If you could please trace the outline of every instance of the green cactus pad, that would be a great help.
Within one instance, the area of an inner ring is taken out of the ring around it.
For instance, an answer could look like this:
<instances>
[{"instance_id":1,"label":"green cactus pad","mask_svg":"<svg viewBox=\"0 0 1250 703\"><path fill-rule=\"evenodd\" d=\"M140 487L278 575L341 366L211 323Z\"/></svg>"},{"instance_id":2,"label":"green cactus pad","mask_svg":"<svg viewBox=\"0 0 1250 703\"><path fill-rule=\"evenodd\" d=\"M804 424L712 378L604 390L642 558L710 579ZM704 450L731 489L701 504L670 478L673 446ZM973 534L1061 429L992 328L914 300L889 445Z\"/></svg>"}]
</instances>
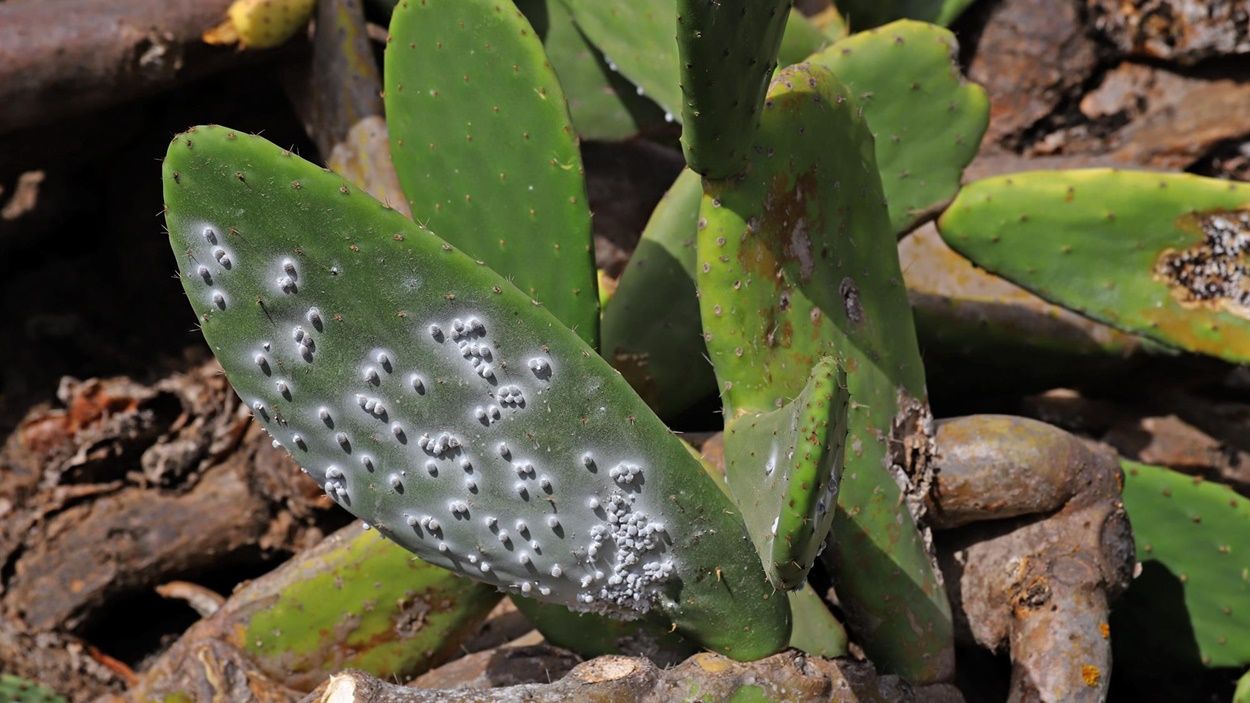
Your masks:
<instances>
[{"instance_id":1,"label":"green cactus pad","mask_svg":"<svg viewBox=\"0 0 1250 703\"><path fill-rule=\"evenodd\" d=\"M1124 498L1143 571L1114 606L1112 628L1116 660L1130 666L1179 667L1197 654L1202 665L1217 667L1250 665L1250 501L1224 486L1168 469L1121 460L1125 473Z\"/></svg>"},{"instance_id":2,"label":"green cactus pad","mask_svg":"<svg viewBox=\"0 0 1250 703\"><path fill-rule=\"evenodd\" d=\"M676 34L676 8L673 0L638 0L634 2L604 2L600 0L563 0L579 29L602 53L610 70L619 72L674 118L681 114L681 94L679 85Z\"/></svg>"},{"instance_id":3,"label":"green cactus pad","mask_svg":"<svg viewBox=\"0 0 1250 703\"><path fill-rule=\"evenodd\" d=\"M666 429L614 370L545 309L491 270L331 174L259 138L204 126L176 138L163 165L167 223L187 294L209 343L237 391L259 420L337 502L425 560L507 590L588 611L631 617L657 610L703 646L741 658L756 658L784 646L789 634L788 604L773 592L756 556L741 547L749 538L740 517L681 442Z\"/></svg>"},{"instance_id":4,"label":"green cactus pad","mask_svg":"<svg viewBox=\"0 0 1250 703\"><path fill-rule=\"evenodd\" d=\"M14 675L0 673L0 703L65 703L66 699L53 691L36 682L30 681Z\"/></svg>"},{"instance_id":5,"label":"green cactus pad","mask_svg":"<svg viewBox=\"0 0 1250 703\"><path fill-rule=\"evenodd\" d=\"M851 399L845 466L827 559L851 625L875 664L916 681L940 679L950 673L953 653L949 608L922 539L902 501L893 473L906 473L927 417L923 371L873 152L872 139L853 99L826 68L800 64L781 71L770 89L747 177L725 181L707 181L701 212L697 279L706 341L720 384L728 418L777 408L801 392L811 368L822 356L835 356L846 370Z\"/></svg>"},{"instance_id":6,"label":"green cactus pad","mask_svg":"<svg viewBox=\"0 0 1250 703\"><path fill-rule=\"evenodd\" d=\"M279 587L269 593L249 591L244 600L253 604L245 615L231 617L241 622L232 633L260 670L273 673L281 681L301 677L302 688L312 689L325 677L346 668L359 669L384 678L414 676L458 653L460 645L499 600L499 594L492 588L464 580L456 574L417 559L410 552L386 540L375 530L363 530L357 525L340 532L291 565L299 572L274 582L257 581L252 584Z\"/></svg>"},{"instance_id":7,"label":"green cactus pad","mask_svg":"<svg viewBox=\"0 0 1250 703\"><path fill-rule=\"evenodd\" d=\"M869 0L837 0L836 5L842 16L848 19L854 31L858 32L882 25L900 19L911 19L945 26L950 24L956 19L972 4L973 0L888 0L884 2Z\"/></svg>"},{"instance_id":8,"label":"green cactus pad","mask_svg":"<svg viewBox=\"0 0 1250 703\"><path fill-rule=\"evenodd\" d=\"M710 178L725 178L742 172L759 118L760 107L777 62L777 54L793 0L724 0L717 2L702 0L677 0L677 40L681 68L682 114L683 124L682 143L687 162L692 169Z\"/></svg>"},{"instance_id":9,"label":"green cactus pad","mask_svg":"<svg viewBox=\"0 0 1250 703\"><path fill-rule=\"evenodd\" d=\"M588 209L580 155L560 85L530 24L513 5L492 0L426 0L398 4L392 17L385 61L385 101L393 160L414 217L469 254L510 275L513 283L540 302L591 345L598 340L598 305Z\"/></svg>"},{"instance_id":10,"label":"green cactus pad","mask_svg":"<svg viewBox=\"0 0 1250 703\"><path fill-rule=\"evenodd\" d=\"M920 22L904 20L848 37L813 56L811 60L830 69L856 97L876 141L875 151L894 230L903 233L939 211L958 191L963 168L974 158L988 123L988 99L982 87L964 80L958 66L958 45L951 31Z\"/></svg>"},{"instance_id":11,"label":"green cactus pad","mask_svg":"<svg viewBox=\"0 0 1250 703\"><path fill-rule=\"evenodd\" d=\"M681 65L677 42L677 8L674 0L637 0L626 3L597 0L563 0L581 31L603 54L610 69L619 72L666 111L670 119L679 119L683 111L683 98L680 83ZM818 49L825 42L821 35L807 31L807 20L797 11L790 13L783 39L784 52L780 57L786 62L796 61ZM793 29L789 26L798 23L806 25ZM768 0L768 6L779 4L772 0Z\"/></svg>"},{"instance_id":12,"label":"green cactus pad","mask_svg":"<svg viewBox=\"0 0 1250 703\"><path fill-rule=\"evenodd\" d=\"M847 409L846 375L831 358L823 358L813 367L807 384L794 400L774 412L743 414L727 423L724 438L727 483L737 500L769 576L777 586L791 591L802 586L829 532L843 465Z\"/></svg>"},{"instance_id":13,"label":"green cactus pad","mask_svg":"<svg viewBox=\"0 0 1250 703\"><path fill-rule=\"evenodd\" d=\"M573 125L582 139L609 141L622 140L659 129L665 123L663 110L644 96L638 95L635 86L618 73L611 70L600 53L576 27L562 0L517 0L516 5L524 14L540 37L566 97Z\"/></svg>"},{"instance_id":14,"label":"green cactus pad","mask_svg":"<svg viewBox=\"0 0 1250 703\"><path fill-rule=\"evenodd\" d=\"M938 223L944 239L951 247L978 265L1051 301L1128 332L1139 334L1179 349L1213 355L1234 362L1250 362L1250 185L1188 175L1094 169L1090 170L1021 173L982 180L965 187Z\"/></svg>"},{"instance_id":15,"label":"green cactus pad","mask_svg":"<svg viewBox=\"0 0 1250 703\"><path fill-rule=\"evenodd\" d=\"M696 261L696 230L702 193L702 180L694 171L683 171L653 211L635 251L603 313L601 351L661 417L672 417L715 392L715 376L707 360L693 278Z\"/></svg>"},{"instance_id":16,"label":"green cactus pad","mask_svg":"<svg viewBox=\"0 0 1250 703\"><path fill-rule=\"evenodd\" d=\"M810 584L805 584L799 589L788 593L794 624L789 646L812 655L826 657L837 657L846 656L848 652L848 638L845 629Z\"/></svg>"}]
</instances>

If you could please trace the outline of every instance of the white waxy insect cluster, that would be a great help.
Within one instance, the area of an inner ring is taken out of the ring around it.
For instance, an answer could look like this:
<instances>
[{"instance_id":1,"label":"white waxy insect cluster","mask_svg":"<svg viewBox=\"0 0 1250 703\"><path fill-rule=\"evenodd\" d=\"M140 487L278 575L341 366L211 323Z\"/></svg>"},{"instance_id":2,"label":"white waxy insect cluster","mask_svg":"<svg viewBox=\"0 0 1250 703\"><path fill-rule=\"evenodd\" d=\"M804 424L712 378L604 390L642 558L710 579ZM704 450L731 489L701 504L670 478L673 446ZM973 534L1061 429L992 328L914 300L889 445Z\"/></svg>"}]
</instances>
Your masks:
<instances>
[{"instance_id":1,"label":"white waxy insect cluster","mask_svg":"<svg viewBox=\"0 0 1250 703\"><path fill-rule=\"evenodd\" d=\"M497 394L500 404L506 407L519 407L523 408L525 405L525 399L523 391L517 385L505 385L500 388Z\"/></svg>"},{"instance_id":2,"label":"white waxy insect cluster","mask_svg":"<svg viewBox=\"0 0 1250 703\"><path fill-rule=\"evenodd\" d=\"M664 526L650 520L645 513L632 507L632 499L620 494L613 494L602 508L606 514L606 521L591 528L587 554L593 566L597 567L592 574L582 578L583 592L577 597L582 604L589 606L609 604L630 609L646 609L655 593L655 586L672 575L675 567L671 559L664 558L660 551Z\"/></svg>"},{"instance_id":3,"label":"white waxy insect cluster","mask_svg":"<svg viewBox=\"0 0 1250 703\"><path fill-rule=\"evenodd\" d=\"M627 463L623 462L609 470L609 476L619 484L623 486L631 484L638 478L641 472L640 467Z\"/></svg>"}]
</instances>

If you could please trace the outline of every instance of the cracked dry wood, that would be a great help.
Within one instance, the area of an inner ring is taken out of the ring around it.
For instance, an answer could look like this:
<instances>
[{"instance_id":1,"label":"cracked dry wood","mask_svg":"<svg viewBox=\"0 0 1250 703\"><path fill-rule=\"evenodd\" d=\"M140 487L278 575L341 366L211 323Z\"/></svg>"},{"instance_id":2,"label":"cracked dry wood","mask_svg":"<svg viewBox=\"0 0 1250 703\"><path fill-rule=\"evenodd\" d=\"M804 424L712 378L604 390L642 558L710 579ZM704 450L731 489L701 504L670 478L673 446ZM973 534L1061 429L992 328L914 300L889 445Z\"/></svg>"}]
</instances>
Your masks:
<instances>
[{"instance_id":1,"label":"cracked dry wood","mask_svg":"<svg viewBox=\"0 0 1250 703\"><path fill-rule=\"evenodd\" d=\"M696 655L674 668L662 670L646 659L618 656L602 656L579 665L560 680L545 684L530 684L482 690L454 689L428 690L392 685L354 670L339 674L303 700L307 703L507 703L522 701L533 703L576 701L657 703L685 699L694 691L704 701L748 700L855 703L903 703L911 701L962 701L953 687L942 685L915 690L894 676L877 676L870 664L841 659L821 659L790 651L747 664L709 653Z\"/></svg>"}]
</instances>

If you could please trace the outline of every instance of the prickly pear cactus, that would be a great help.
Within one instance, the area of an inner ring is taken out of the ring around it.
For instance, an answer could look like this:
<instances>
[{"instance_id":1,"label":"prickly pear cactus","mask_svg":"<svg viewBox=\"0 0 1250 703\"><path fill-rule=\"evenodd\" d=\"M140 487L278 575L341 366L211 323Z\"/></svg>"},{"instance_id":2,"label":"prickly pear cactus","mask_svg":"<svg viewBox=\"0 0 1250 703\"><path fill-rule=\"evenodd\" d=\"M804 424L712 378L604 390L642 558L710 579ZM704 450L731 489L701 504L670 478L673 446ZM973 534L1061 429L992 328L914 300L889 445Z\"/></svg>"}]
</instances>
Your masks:
<instances>
[{"instance_id":1,"label":"prickly pear cactus","mask_svg":"<svg viewBox=\"0 0 1250 703\"><path fill-rule=\"evenodd\" d=\"M316 5L316 0L235 0L227 10L227 21L205 33L204 42L212 44L239 44L244 48L262 49L275 47L286 42L307 25Z\"/></svg>"},{"instance_id":2,"label":"prickly pear cactus","mask_svg":"<svg viewBox=\"0 0 1250 703\"><path fill-rule=\"evenodd\" d=\"M66 703L66 699L58 694L38 683L21 678L13 675L0 673L0 703Z\"/></svg>"},{"instance_id":3,"label":"prickly pear cactus","mask_svg":"<svg viewBox=\"0 0 1250 703\"><path fill-rule=\"evenodd\" d=\"M1183 350L1213 355L1233 362L1250 363L1250 185L1188 175L1094 169L1021 173L981 180L966 186L938 222L945 242L974 263L1051 301L1113 326Z\"/></svg>"},{"instance_id":4,"label":"prickly pear cactus","mask_svg":"<svg viewBox=\"0 0 1250 703\"><path fill-rule=\"evenodd\" d=\"M509 272L513 282L591 344L598 344L598 306L588 210L580 155L559 82L532 27L513 5L492 0L428 0L398 4L393 14L385 60L385 99L393 161L414 217L452 243L497 270Z\"/></svg>"},{"instance_id":5,"label":"prickly pear cactus","mask_svg":"<svg viewBox=\"0 0 1250 703\"><path fill-rule=\"evenodd\" d=\"M777 62L777 54L793 0L724 0L720 3L701 0L677 0L677 41L681 62L682 118L683 122L682 145L689 167L709 178L723 178L736 175L743 169L759 118L759 109Z\"/></svg>"},{"instance_id":6,"label":"prickly pear cactus","mask_svg":"<svg viewBox=\"0 0 1250 703\"><path fill-rule=\"evenodd\" d=\"M950 673L953 661L949 607L911 513L906 512L896 479L924 491L927 411L923 372L873 153L872 140L851 96L824 67L802 64L782 70L770 88L747 176L738 179L706 182L700 224L697 280L706 342L720 383L727 419L775 409L800 393L815 361L831 354L844 366L851 398L844 472L826 560L830 564L851 626L876 664L914 680L940 680ZM797 125L820 125L820 129L800 129Z\"/></svg>"},{"instance_id":7,"label":"prickly pear cactus","mask_svg":"<svg viewBox=\"0 0 1250 703\"><path fill-rule=\"evenodd\" d=\"M958 62L958 45L951 31L921 22L901 20L882 27L852 35L813 55L811 61L829 68L854 95L875 138L875 151L894 231L903 232L939 211L958 191L963 168L974 158L989 119L988 99L982 87L963 79Z\"/></svg>"},{"instance_id":8,"label":"prickly pear cactus","mask_svg":"<svg viewBox=\"0 0 1250 703\"><path fill-rule=\"evenodd\" d=\"M735 496L770 577L777 586L790 591L804 586L808 574L829 533L843 464L847 411L846 375L832 358L825 357L814 366L805 387L795 399L776 411L744 414L727 422L725 433L726 482Z\"/></svg>"},{"instance_id":9,"label":"prickly pear cactus","mask_svg":"<svg viewBox=\"0 0 1250 703\"><path fill-rule=\"evenodd\" d=\"M187 294L209 343L237 391L258 419L338 503L426 560L506 590L577 609L628 618L655 611L703 646L741 658L756 658L784 646L790 630L786 600L773 592L756 556L740 547L749 538L740 517L697 462L608 365L552 315L490 269L341 180L259 138L203 126L174 139L163 167L167 224Z\"/></svg>"},{"instance_id":10,"label":"prickly pear cactus","mask_svg":"<svg viewBox=\"0 0 1250 703\"><path fill-rule=\"evenodd\" d=\"M715 377L707 360L693 278L696 262L696 231L703 182L696 172L684 170L655 208L614 294L603 311L601 352L661 417L672 417L715 392Z\"/></svg>"},{"instance_id":11,"label":"prickly pear cactus","mask_svg":"<svg viewBox=\"0 0 1250 703\"><path fill-rule=\"evenodd\" d=\"M1124 501L1132 526L1142 573L1116 603L1111 629L1117 664L1166 668L1181 667L1196 654L1202 665L1212 667L1246 666L1250 661L1250 549L1250 501L1224 486L1160 467L1122 460L1125 476Z\"/></svg>"}]
</instances>

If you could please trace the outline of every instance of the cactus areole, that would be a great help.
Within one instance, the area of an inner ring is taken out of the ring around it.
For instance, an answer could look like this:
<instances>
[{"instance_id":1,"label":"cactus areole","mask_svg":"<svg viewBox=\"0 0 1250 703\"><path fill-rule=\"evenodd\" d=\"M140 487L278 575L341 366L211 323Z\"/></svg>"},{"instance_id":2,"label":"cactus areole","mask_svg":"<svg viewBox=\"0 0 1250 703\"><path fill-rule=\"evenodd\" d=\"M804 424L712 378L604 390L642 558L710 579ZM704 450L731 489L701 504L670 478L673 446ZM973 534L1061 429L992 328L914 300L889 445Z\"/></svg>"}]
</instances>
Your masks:
<instances>
[{"instance_id":1,"label":"cactus areole","mask_svg":"<svg viewBox=\"0 0 1250 703\"><path fill-rule=\"evenodd\" d=\"M217 127L200 127L175 138L163 166L168 228L186 292L215 355L254 416L336 502L426 560L504 590L580 610L627 618L657 611L702 645L743 659L764 656L786 645L790 627L787 600L770 586L740 516L711 478L608 364L554 316L499 275L334 175L260 139Z\"/></svg>"}]
</instances>

